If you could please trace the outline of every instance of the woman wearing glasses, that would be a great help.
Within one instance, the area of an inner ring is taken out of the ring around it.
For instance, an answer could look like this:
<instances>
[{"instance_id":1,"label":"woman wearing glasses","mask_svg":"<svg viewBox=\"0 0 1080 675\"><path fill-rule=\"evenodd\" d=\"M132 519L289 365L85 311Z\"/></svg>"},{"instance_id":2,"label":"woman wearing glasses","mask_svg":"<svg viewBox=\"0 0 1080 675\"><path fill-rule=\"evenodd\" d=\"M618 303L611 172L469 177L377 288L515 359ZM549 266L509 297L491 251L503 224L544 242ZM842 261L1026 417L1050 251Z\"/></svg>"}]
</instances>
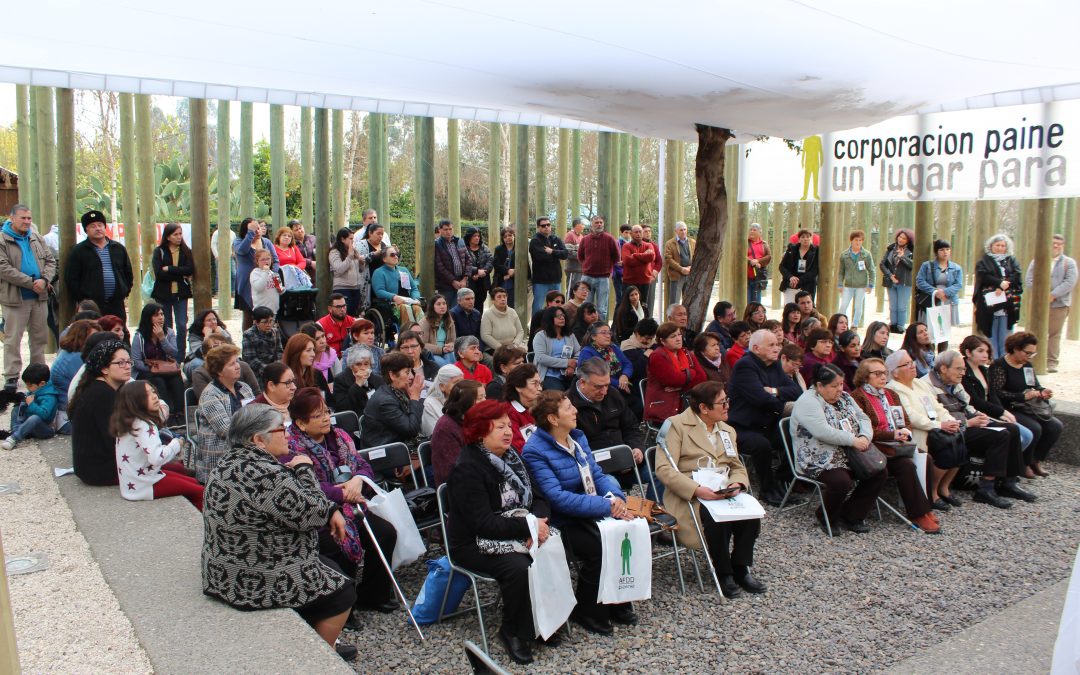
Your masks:
<instances>
[{"instance_id":1,"label":"woman wearing glasses","mask_svg":"<svg viewBox=\"0 0 1080 675\"><path fill-rule=\"evenodd\" d=\"M1005 356L995 360L988 370L989 388L995 392L1005 408L1012 412L1018 422L1032 432L1034 437L1025 458L1030 458L1029 466L1035 475L1045 477L1050 474L1040 466L1063 431L1063 423L1053 416L1049 402L1053 395L1053 391L1040 385L1031 361L1037 353L1038 341L1033 333L1024 331L1010 335L1004 341Z\"/></svg>"},{"instance_id":2,"label":"woman wearing glasses","mask_svg":"<svg viewBox=\"0 0 1080 675\"><path fill-rule=\"evenodd\" d=\"M95 346L86 357L86 365L75 391L68 404L68 412L72 427L72 451L75 474L85 483L91 485L118 485L118 476L114 451L116 441L109 431L110 414L114 407L118 389L131 379L132 358L120 340L110 339Z\"/></svg>"},{"instance_id":3,"label":"woman wearing glasses","mask_svg":"<svg viewBox=\"0 0 1080 675\"><path fill-rule=\"evenodd\" d=\"M400 264L400 251L395 247L391 247L385 253L383 265L373 272L371 283L376 305L385 312L393 310L398 319L400 325L420 321L423 317L423 311L420 301L419 282L405 266Z\"/></svg>"}]
</instances>

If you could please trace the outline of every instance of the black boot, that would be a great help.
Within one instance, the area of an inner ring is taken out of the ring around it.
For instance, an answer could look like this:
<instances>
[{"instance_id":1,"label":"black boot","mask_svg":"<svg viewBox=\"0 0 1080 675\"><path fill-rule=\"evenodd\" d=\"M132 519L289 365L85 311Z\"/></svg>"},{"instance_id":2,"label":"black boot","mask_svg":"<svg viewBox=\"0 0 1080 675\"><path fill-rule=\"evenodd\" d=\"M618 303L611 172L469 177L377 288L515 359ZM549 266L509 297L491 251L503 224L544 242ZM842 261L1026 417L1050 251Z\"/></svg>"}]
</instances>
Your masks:
<instances>
[{"instance_id":1,"label":"black boot","mask_svg":"<svg viewBox=\"0 0 1080 675\"><path fill-rule=\"evenodd\" d=\"M1031 503L1037 500L1036 495L1019 487L1019 481L1017 477L1006 478L998 479L995 490L998 495Z\"/></svg>"},{"instance_id":2,"label":"black boot","mask_svg":"<svg viewBox=\"0 0 1080 675\"><path fill-rule=\"evenodd\" d=\"M980 479L980 483L973 496L973 501L988 504L997 508L1006 509L1011 508L1012 503L997 494L995 490L993 479Z\"/></svg>"}]
</instances>

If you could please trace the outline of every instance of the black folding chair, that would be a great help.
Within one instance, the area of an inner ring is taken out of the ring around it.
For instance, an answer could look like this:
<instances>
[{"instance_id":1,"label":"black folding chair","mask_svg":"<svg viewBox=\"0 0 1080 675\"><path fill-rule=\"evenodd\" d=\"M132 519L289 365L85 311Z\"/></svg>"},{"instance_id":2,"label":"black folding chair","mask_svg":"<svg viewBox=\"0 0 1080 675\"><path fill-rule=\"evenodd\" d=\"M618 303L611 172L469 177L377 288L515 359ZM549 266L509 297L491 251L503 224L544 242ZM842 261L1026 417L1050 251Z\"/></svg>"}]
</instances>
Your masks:
<instances>
[{"instance_id":1,"label":"black folding chair","mask_svg":"<svg viewBox=\"0 0 1080 675\"><path fill-rule=\"evenodd\" d=\"M345 431L359 444L360 439L360 418L354 411L348 410L333 413L331 417L331 423Z\"/></svg>"}]
</instances>

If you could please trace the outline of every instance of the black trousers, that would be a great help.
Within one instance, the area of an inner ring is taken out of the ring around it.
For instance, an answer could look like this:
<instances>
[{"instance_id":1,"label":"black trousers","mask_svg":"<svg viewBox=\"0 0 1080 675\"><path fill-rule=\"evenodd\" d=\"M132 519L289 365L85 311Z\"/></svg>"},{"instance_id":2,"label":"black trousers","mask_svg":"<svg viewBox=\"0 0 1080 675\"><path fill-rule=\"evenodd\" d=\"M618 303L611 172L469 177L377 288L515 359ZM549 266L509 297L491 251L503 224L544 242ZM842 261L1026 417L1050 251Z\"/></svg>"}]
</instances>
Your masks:
<instances>
[{"instance_id":1,"label":"black trousers","mask_svg":"<svg viewBox=\"0 0 1080 675\"><path fill-rule=\"evenodd\" d=\"M160 397L166 401L170 409L170 415L182 415L184 411L184 380L180 373L167 375L155 374L144 374L137 378L151 383L156 389Z\"/></svg>"},{"instance_id":2,"label":"black trousers","mask_svg":"<svg viewBox=\"0 0 1080 675\"><path fill-rule=\"evenodd\" d=\"M528 569L532 561L531 555L519 553L510 553L499 555L488 555L480 553L475 546L453 549L452 554L454 562L470 570L492 576L498 581L502 595L502 628L508 634L526 640L532 640L535 634L531 613L531 606L528 577Z\"/></svg>"},{"instance_id":3,"label":"black trousers","mask_svg":"<svg viewBox=\"0 0 1080 675\"><path fill-rule=\"evenodd\" d=\"M362 578L356 586L356 601L358 605L374 605L383 603L394 598L394 591L390 576L374 548L374 544L362 523L358 520L356 524L360 540L364 550L363 563L364 569ZM358 571L358 565L347 557L325 528L319 531L320 554L334 560L346 575L356 579ZM389 522L369 513L366 518L386 559L390 563L396 542L396 531Z\"/></svg>"},{"instance_id":4,"label":"black trousers","mask_svg":"<svg viewBox=\"0 0 1080 675\"><path fill-rule=\"evenodd\" d=\"M908 517L913 520L931 511L932 506L919 482L917 470L911 458L889 457L887 463L887 475L896 479L898 491L903 501Z\"/></svg>"},{"instance_id":5,"label":"black trousers","mask_svg":"<svg viewBox=\"0 0 1080 675\"><path fill-rule=\"evenodd\" d=\"M843 468L835 468L821 472L816 478L826 486L822 489L827 515L833 523L838 516L849 522L858 522L864 520L870 510L875 504L887 477L887 472L881 472L869 479L855 481L850 470Z\"/></svg>"},{"instance_id":6,"label":"black trousers","mask_svg":"<svg viewBox=\"0 0 1080 675\"><path fill-rule=\"evenodd\" d=\"M1033 433L1034 437L1025 454L1025 458L1028 463L1044 461L1050 450L1055 444L1064 429L1061 421L1054 417L1045 421L1023 413L1013 412L1016 419Z\"/></svg>"},{"instance_id":7,"label":"black trousers","mask_svg":"<svg viewBox=\"0 0 1080 675\"><path fill-rule=\"evenodd\" d=\"M778 483L790 481L793 475L783 451L783 443L778 429L752 429L744 427L736 427L740 454L750 455L760 484L760 492L765 493L777 487ZM778 454L780 458L779 467L774 471L774 459Z\"/></svg>"},{"instance_id":8,"label":"black trousers","mask_svg":"<svg viewBox=\"0 0 1080 675\"><path fill-rule=\"evenodd\" d=\"M699 506L699 516L709 553L717 574L722 576L744 573L753 563L754 546L760 531L760 519L753 519L724 522L714 522L705 506Z\"/></svg>"},{"instance_id":9,"label":"black trousers","mask_svg":"<svg viewBox=\"0 0 1080 675\"><path fill-rule=\"evenodd\" d=\"M126 296L112 298L104 302L99 304L102 316L110 315L114 315L124 320L125 324L127 323L127 317L125 301Z\"/></svg>"},{"instance_id":10,"label":"black trousers","mask_svg":"<svg viewBox=\"0 0 1080 675\"><path fill-rule=\"evenodd\" d=\"M596 521L577 519L559 524L558 528L562 534L564 542L576 560L581 563L575 596L578 604L573 611L605 621L610 615L610 609L621 605L602 605L597 603L599 584L602 562L601 536Z\"/></svg>"},{"instance_id":11,"label":"black trousers","mask_svg":"<svg viewBox=\"0 0 1080 675\"><path fill-rule=\"evenodd\" d=\"M1016 425L993 422L990 426L1005 427L1005 431L997 431L985 428L969 428L964 431L965 442L971 454L983 457L983 474L997 478L1018 476L1023 470L1024 465L1034 460L1025 459L1025 453L1021 448L1019 431ZM1028 450L1035 445L1034 440Z\"/></svg>"}]
</instances>

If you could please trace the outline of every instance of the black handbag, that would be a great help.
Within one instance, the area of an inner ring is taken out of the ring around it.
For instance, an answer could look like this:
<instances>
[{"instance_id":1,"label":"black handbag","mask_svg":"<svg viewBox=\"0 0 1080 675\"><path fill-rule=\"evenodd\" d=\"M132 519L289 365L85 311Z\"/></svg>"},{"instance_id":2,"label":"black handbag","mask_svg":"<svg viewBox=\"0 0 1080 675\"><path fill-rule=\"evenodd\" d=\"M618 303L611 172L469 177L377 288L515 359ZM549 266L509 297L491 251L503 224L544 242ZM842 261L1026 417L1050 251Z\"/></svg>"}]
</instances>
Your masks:
<instances>
[{"instance_id":1,"label":"black handbag","mask_svg":"<svg viewBox=\"0 0 1080 675\"><path fill-rule=\"evenodd\" d=\"M968 454L964 437L962 433L947 433L939 429L933 429L928 432L927 441L928 450L935 466L940 469L949 469L959 467L967 462Z\"/></svg>"},{"instance_id":2,"label":"black handbag","mask_svg":"<svg viewBox=\"0 0 1080 675\"><path fill-rule=\"evenodd\" d=\"M877 442L876 445L886 447L893 450L893 457L902 458L912 458L917 450L917 446L913 443L906 443L895 441L886 441L884 442Z\"/></svg>"},{"instance_id":3,"label":"black handbag","mask_svg":"<svg viewBox=\"0 0 1080 675\"><path fill-rule=\"evenodd\" d=\"M857 480L865 480L876 476L886 469L887 460L884 454L871 443L865 451L860 451L852 446L843 446L848 466Z\"/></svg>"},{"instance_id":4,"label":"black handbag","mask_svg":"<svg viewBox=\"0 0 1080 675\"><path fill-rule=\"evenodd\" d=\"M1050 402L1045 399L1039 397L1013 404L1013 411L1037 418L1042 421L1049 421L1053 415L1053 410Z\"/></svg>"},{"instance_id":5,"label":"black handbag","mask_svg":"<svg viewBox=\"0 0 1080 675\"><path fill-rule=\"evenodd\" d=\"M428 487L421 487L404 491L404 498L414 519L418 521L435 516L438 512L436 498L436 489Z\"/></svg>"}]
</instances>

